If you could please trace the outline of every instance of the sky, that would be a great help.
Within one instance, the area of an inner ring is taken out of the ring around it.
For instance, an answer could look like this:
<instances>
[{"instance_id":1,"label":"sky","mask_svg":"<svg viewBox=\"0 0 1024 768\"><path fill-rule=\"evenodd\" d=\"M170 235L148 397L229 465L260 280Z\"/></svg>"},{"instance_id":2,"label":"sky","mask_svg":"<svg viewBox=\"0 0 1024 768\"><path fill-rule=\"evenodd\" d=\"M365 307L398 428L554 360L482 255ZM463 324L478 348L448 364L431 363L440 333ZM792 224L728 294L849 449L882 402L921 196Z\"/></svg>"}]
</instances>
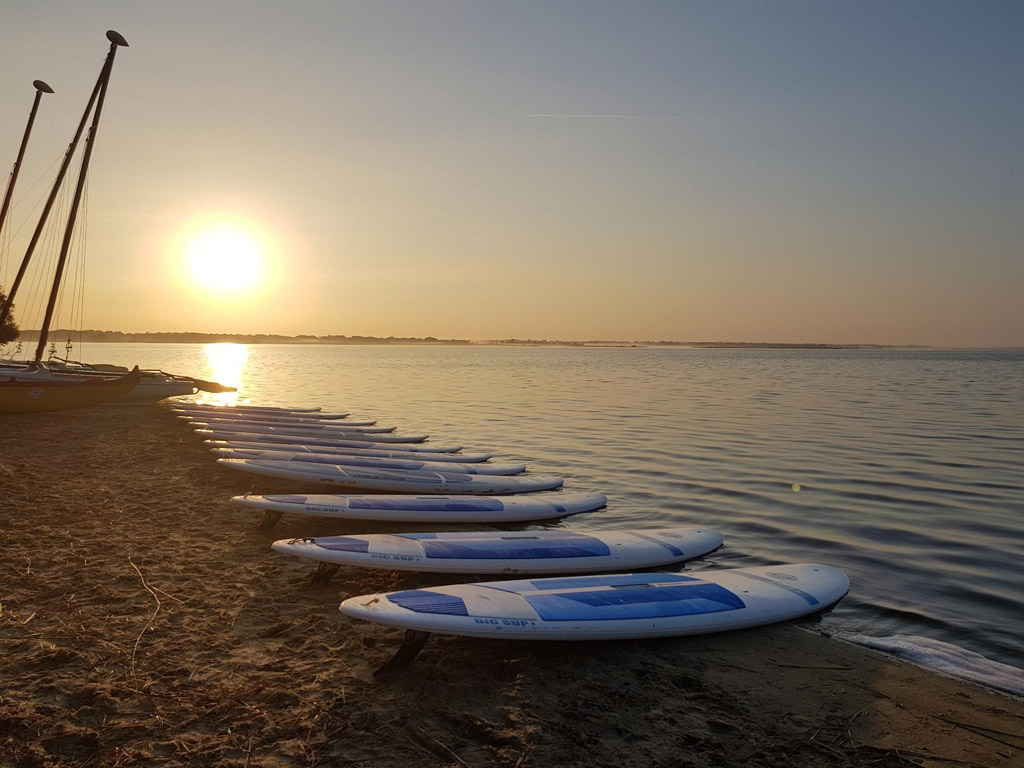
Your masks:
<instances>
[{"instance_id":1,"label":"sky","mask_svg":"<svg viewBox=\"0 0 1024 768\"><path fill-rule=\"evenodd\" d=\"M140 2L4 0L0 20L0 168L12 167L39 78L49 83L19 179L0 284L10 285L44 197L107 54L106 29L118 30L131 45L118 51L90 171L84 233L68 281L82 289L77 325L104 330L595 340L701 340L1001 346L1024 346L1024 4L1018 2L721 0L453 2L449 0ZM22 328L38 327L28 292L15 301ZM249 285L244 284L232 241L253 251Z\"/></svg>"}]
</instances>

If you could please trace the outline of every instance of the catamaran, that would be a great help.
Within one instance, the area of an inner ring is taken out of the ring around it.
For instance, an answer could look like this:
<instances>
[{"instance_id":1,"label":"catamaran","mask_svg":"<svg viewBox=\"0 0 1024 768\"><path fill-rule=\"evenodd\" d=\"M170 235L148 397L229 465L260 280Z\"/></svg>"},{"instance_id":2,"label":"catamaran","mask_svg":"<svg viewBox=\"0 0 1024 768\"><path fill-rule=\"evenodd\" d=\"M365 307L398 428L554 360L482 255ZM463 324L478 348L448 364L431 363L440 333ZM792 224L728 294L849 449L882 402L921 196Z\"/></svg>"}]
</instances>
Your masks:
<instances>
[{"instance_id":1,"label":"catamaran","mask_svg":"<svg viewBox=\"0 0 1024 768\"><path fill-rule=\"evenodd\" d=\"M61 189L64 178L91 114L92 118L86 137L82 163L64 232L63 240L33 360L0 360L0 380L16 380L34 382L98 382L129 369L107 365L90 365L56 357L52 343L49 358L43 359L73 237L77 217L116 51L129 45L119 33L109 30L106 35L110 45L109 52L73 139L66 151L59 171L21 264L0 311L0 329L10 316L14 300L36 247L43 233L47 219ZM193 394L200 390L211 392L229 392L235 388L186 376L180 376L156 370L141 370L135 387L119 398L118 402L155 402L169 397ZM36 97L22 144L8 187L0 218L2 225L28 140L41 94L53 92L43 81L35 81Z\"/></svg>"},{"instance_id":2,"label":"catamaran","mask_svg":"<svg viewBox=\"0 0 1024 768\"><path fill-rule=\"evenodd\" d=\"M130 372L118 377L72 381L19 379L11 378L0 379L0 414L52 412L75 409L112 402L124 397L138 386L140 379L140 372L137 366Z\"/></svg>"}]
</instances>

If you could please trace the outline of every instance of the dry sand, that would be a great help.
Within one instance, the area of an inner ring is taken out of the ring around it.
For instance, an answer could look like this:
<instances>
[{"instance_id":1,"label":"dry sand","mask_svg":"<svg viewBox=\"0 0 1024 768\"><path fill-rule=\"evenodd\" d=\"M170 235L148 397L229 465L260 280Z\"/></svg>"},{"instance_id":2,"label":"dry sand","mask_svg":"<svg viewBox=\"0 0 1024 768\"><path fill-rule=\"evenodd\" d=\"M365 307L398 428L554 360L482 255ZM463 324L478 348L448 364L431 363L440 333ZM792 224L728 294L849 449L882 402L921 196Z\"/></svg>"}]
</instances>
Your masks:
<instances>
[{"instance_id":1,"label":"dry sand","mask_svg":"<svg viewBox=\"0 0 1024 768\"><path fill-rule=\"evenodd\" d=\"M371 676L400 643L401 631L349 620L336 609L343 598L367 592L444 583L451 577L344 569L325 587L310 587L311 564L273 553L267 545L276 538L388 529L362 523L286 516L272 533L258 531L259 516L228 503L231 494L272 487L218 466L195 438L164 409L106 407L67 413L2 417L0 428L0 766L306 766L609 766L615 768L659 766L1024 766L1024 703L895 662L792 624L722 635L644 642L553 644L434 637L412 665L381 680Z\"/></svg>"}]
</instances>

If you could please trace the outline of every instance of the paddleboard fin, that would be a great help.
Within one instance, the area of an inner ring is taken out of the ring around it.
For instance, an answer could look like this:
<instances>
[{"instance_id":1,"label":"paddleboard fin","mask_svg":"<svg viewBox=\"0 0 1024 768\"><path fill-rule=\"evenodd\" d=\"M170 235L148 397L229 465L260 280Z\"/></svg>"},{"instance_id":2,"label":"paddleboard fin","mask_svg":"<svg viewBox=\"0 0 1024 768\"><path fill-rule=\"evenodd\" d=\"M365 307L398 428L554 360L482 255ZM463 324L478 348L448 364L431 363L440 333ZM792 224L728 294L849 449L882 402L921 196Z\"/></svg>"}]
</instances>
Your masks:
<instances>
[{"instance_id":1,"label":"paddleboard fin","mask_svg":"<svg viewBox=\"0 0 1024 768\"><path fill-rule=\"evenodd\" d=\"M338 570L341 565L320 561L314 574L311 579L311 586L317 587L326 585Z\"/></svg>"},{"instance_id":2,"label":"paddleboard fin","mask_svg":"<svg viewBox=\"0 0 1024 768\"><path fill-rule=\"evenodd\" d=\"M407 666L414 660L430 637L430 633L411 629L405 632L402 643L392 658L373 673L373 677L378 677Z\"/></svg>"},{"instance_id":3,"label":"paddleboard fin","mask_svg":"<svg viewBox=\"0 0 1024 768\"><path fill-rule=\"evenodd\" d=\"M265 512L265 516L258 529L260 531L269 531L273 529L283 516L283 512L279 510L267 509Z\"/></svg>"}]
</instances>

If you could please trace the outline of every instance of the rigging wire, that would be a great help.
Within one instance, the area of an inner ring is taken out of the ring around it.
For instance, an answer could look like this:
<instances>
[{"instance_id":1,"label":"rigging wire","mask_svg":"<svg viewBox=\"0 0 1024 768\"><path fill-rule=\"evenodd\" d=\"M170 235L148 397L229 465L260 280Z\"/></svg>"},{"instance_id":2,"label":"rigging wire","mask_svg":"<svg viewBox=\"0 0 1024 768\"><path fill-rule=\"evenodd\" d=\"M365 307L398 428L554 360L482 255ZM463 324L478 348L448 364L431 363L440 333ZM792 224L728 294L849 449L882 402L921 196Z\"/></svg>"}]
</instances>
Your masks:
<instances>
[{"instance_id":1,"label":"rigging wire","mask_svg":"<svg viewBox=\"0 0 1024 768\"><path fill-rule=\"evenodd\" d=\"M88 174L83 184L83 193L80 204L80 214L76 220L75 228L72 234L72 247L69 251L69 255L58 294L58 299L52 323L53 331L66 330L68 334L67 344L71 344L71 336L76 330L81 331L76 322L81 301L79 280L81 264L84 260L87 240L88 208L88 189L90 180ZM61 319L65 303L65 299L68 295L69 281L71 285L69 317L66 328L61 327ZM74 265L74 276L70 275Z\"/></svg>"},{"instance_id":2,"label":"rigging wire","mask_svg":"<svg viewBox=\"0 0 1024 768\"><path fill-rule=\"evenodd\" d=\"M71 350L74 346L72 338L77 332L79 349L81 350L83 342L85 270L88 239L88 221L89 189L90 177L86 177L81 204L80 230L76 248L77 252L74 263L74 277L72 281L71 306L65 357L70 358Z\"/></svg>"},{"instance_id":3,"label":"rigging wire","mask_svg":"<svg viewBox=\"0 0 1024 768\"><path fill-rule=\"evenodd\" d=\"M8 245L10 241L10 237L7 233L9 228L0 231L1 238L0 239L0 289L7 284L7 267L8 261L6 256L9 250ZM9 187L14 172L13 167L8 177L8 181L4 188L4 194Z\"/></svg>"},{"instance_id":4,"label":"rigging wire","mask_svg":"<svg viewBox=\"0 0 1024 768\"><path fill-rule=\"evenodd\" d=\"M0 245L0 263L2 263L3 277L1 285L7 285L10 260L10 249L11 245L28 222L36 220L35 213L43 204L50 190L45 190L37 198L31 209L26 212L16 228L9 226L5 227L4 236L4 243ZM12 215L32 192L44 177L48 177L55 166L63 158L63 154L58 154L50 164L21 195L12 201L11 212ZM8 226L12 219L8 219Z\"/></svg>"},{"instance_id":5,"label":"rigging wire","mask_svg":"<svg viewBox=\"0 0 1024 768\"><path fill-rule=\"evenodd\" d=\"M56 301L51 319L50 332L51 339L53 338L56 331L61 330L61 321L70 271L70 261L74 259L75 251L80 243L80 235L82 228L82 217L77 217L71 233L67 261L62 272L56 295ZM54 353L55 349L51 340L50 352L51 358ZM62 246L65 233L61 232L60 242ZM84 171L80 166L79 175ZM61 219L66 221L66 216ZM83 192L85 183L83 181ZM84 164L84 154L82 161Z\"/></svg>"},{"instance_id":6,"label":"rigging wire","mask_svg":"<svg viewBox=\"0 0 1024 768\"><path fill-rule=\"evenodd\" d=\"M48 300L50 283L48 276L54 275L59 253L59 246L63 228L60 223L66 221L68 208L70 207L70 179L66 177L61 186L53 209L40 239L30 281L26 295L28 300L20 314L22 318L21 327L40 329Z\"/></svg>"}]
</instances>

